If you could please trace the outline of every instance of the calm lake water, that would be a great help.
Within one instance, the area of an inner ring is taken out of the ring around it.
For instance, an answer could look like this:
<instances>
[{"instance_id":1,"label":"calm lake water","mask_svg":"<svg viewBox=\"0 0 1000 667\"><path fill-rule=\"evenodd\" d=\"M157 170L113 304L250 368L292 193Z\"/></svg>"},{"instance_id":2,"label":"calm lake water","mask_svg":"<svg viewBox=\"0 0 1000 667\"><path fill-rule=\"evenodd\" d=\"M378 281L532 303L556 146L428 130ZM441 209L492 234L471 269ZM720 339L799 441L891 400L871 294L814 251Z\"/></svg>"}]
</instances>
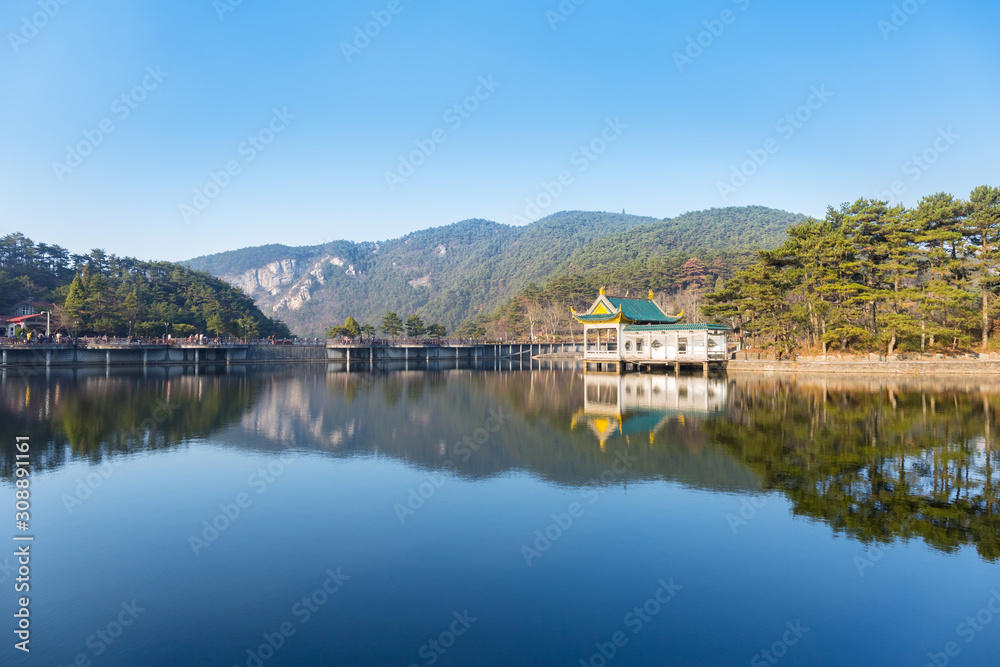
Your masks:
<instances>
[{"instance_id":1,"label":"calm lake water","mask_svg":"<svg viewBox=\"0 0 1000 667\"><path fill-rule=\"evenodd\" d=\"M574 370L346 373L316 365L260 368L95 370L7 373L0 380L0 507L14 541L14 437L31 437L31 654L14 650L14 546L0 556L5 665L400 665L996 665L1000 654L1000 511L996 433L1000 383L979 378L849 379L734 375L724 378L586 375Z\"/></svg>"}]
</instances>

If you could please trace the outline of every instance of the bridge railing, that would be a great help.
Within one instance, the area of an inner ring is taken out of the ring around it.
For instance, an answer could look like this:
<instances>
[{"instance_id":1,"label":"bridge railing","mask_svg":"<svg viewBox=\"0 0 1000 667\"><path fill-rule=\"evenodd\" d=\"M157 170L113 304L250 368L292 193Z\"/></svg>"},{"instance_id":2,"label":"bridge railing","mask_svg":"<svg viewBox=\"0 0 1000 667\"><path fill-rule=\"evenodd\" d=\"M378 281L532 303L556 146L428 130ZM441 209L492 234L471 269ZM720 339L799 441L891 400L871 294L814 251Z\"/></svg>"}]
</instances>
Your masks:
<instances>
[{"instance_id":1,"label":"bridge railing","mask_svg":"<svg viewBox=\"0 0 1000 667\"><path fill-rule=\"evenodd\" d=\"M494 340L455 338L433 339L381 339L365 340L333 338L335 339L326 339L325 344L340 347L404 347L453 346L486 345L544 345L548 346L571 345L580 345L579 341L538 341L530 342L526 340Z\"/></svg>"}]
</instances>

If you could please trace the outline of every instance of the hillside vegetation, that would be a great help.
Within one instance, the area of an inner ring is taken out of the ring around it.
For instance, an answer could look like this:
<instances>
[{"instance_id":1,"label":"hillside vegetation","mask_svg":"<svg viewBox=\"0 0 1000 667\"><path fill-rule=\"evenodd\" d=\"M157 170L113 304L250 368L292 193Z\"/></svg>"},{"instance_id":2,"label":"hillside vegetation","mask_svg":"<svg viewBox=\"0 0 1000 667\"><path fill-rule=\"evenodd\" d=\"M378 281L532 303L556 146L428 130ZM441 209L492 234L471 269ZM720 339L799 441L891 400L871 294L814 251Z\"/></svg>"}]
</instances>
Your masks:
<instances>
[{"instance_id":1,"label":"hillside vegetation","mask_svg":"<svg viewBox=\"0 0 1000 667\"><path fill-rule=\"evenodd\" d=\"M708 297L710 314L730 321L754 346L772 350L775 356L789 355L803 347L822 352L875 352L890 356L897 352L959 352L975 346L982 352L996 348L1000 262L1000 188L985 185L975 188L965 200L943 192L924 197L914 209L867 198L829 210L823 220L798 223L789 229L789 239L776 250L761 252L757 262L734 276Z\"/></svg>"},{"instance_id":2,"label":"hillside vegetation","mask_svg":"<svg viewBox=\"0 0 1000 667\"><path fill-rule=\"evenodd\" d=\"M712 277L727 275L753 261L752 247L775 248L785 240L785 228L804 217L761 207L717 209L691 213L667 220L621 214L573 211L558 213L521 228L483 220L469 220L413 233L381 243L355 243L343 241L308 247L263 246L196 258L186 263L192 268L207 271L242 288L266 312L281 318L299 335L319 335L350 316L363 323L377 324L385 313L419 314L426 322L441 322L448 330L502 336L524 335L524 327L504 331L487 325L500 319L512 300L553 284L557 298L573 298L560 285L592 297L599 281L667 292L676 282L676 271L693 257L714 267ZM562 301L559 306L565 312L570 302Z\"/></svg>"},{"instance_id":3,"label":"hillside vegetation","mask_svg":"<svg viewBox=\"0 0 1000 667\"><path fill-rule=\"evenodd\" d=\"M15 304L26 299L55 303L50 322L54 331L62 330L72 334L90 334L160 336L169 332L179 336L194 333L247 336L290 336L286 326L265 316L249 297L222 280L179 264L164 262L147 262L111 255L97 249L86 255L75 255L60 246L34 242L18 232L0 237L0 312L6 313Z\"/></svg>"}]
</instances>

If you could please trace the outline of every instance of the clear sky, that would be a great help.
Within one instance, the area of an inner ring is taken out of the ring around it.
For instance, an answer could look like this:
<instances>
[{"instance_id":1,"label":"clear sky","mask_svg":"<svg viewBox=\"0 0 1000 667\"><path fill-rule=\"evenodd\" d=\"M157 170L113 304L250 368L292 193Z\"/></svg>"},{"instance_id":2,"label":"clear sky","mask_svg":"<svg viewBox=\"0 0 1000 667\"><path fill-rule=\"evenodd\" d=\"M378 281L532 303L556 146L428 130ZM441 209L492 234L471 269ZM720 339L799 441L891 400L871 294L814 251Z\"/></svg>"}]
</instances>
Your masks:
<instances>
[{"instance_id":1,"label":"clear sky","mask_svg":"<svg viewBox=\"0 0 1000 667\"><path fill-rule=\"evenodd\" d=\"M96 247L142 259L175 259L265 243L313 244L336 239L379 240L472 217L520 224L563 209L604 210L665 217L716 206L758 204L819 216L828 206L875 195L913 205L923 195L943 190L964 197L977 184L999 185L1000 125L1000 5L994 1L843 0L839 2L531 0L481 2L390 0L268 2L264 0L6 0L0 8L0 91L0 234L14 231L82 253Z\"/></svg>"}]
</instances>

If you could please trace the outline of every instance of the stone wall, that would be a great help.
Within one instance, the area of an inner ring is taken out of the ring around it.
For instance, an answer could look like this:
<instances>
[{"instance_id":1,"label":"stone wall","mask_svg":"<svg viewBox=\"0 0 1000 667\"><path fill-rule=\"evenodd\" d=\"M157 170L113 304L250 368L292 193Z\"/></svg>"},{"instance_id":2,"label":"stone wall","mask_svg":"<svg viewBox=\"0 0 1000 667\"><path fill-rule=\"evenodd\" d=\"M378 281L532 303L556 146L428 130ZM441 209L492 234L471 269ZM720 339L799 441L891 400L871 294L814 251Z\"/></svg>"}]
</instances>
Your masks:
<instances>
[{"instance_id":1,"label":"stone wall","mask_svg":"<svg viewBox=\"0 0 1000 667\"><path fill-rule=\"evenodd\" d=\"M863 360L849 361L760 361L729 360L728 365L728 372L822 373L837 374L859 374L866 375L883 374L902 375L935 374L992 375L1000 375L1000 360L978 359L930 359L909 361L867 361Z\"/></svg>"}]
</instances>

